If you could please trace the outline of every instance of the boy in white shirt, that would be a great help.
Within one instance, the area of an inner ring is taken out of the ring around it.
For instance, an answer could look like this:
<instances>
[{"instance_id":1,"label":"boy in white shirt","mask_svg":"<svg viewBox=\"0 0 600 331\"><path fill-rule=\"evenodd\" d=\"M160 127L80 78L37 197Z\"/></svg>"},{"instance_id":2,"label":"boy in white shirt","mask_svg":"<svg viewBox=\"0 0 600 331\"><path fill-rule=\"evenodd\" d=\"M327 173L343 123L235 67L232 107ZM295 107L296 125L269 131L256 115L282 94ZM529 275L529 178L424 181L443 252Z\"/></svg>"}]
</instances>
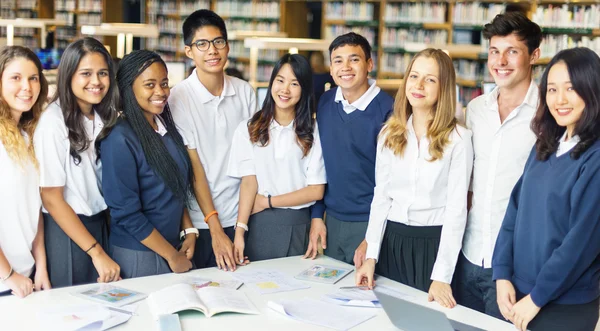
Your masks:
<instances>
[{"instance_id":1,"label":"boy in white shirt","mask_svg":"<svg viewBox=\"0 0 600 331\"><path fill-rule=\"evenodd\" d=\"M467 227L464 235L462 253L457 264L454 282L457 303L502 319L496 297L496 286L493 281L491 264L494 246L502 223L512 189L522 173L525 164L535 140L535 136L530 128L530 123L535 114L538 103L538 87L532 80L532 66L539 58L542 35L540 27L519 12L509 12L497 16L483 28L483 36L490 41L487 66L497 86L490 94L480 96L469 103L466 114L466 125L473 132L474 166L469 198L472 202L468 217Z\"/></svg>"},{"instance_id":2,"label":"boy in white shirt","mask_svg":"<svg viewBox=\"0 0 600 331\"><path fill-rule=\"evenodd\" d=\"M234 226L237 216L240 179L228 177L226 173L230 147L235 129L241 121L250 118L256 111L257 105L255 93L251 86L245 81L225 75L223 70L226 63L229 50L226 27L222 18L210 10L198 10L187 17L183 24L183 31L186 56L194 61L196 68L189 77L173 88L169 101L170 108L176 124L182 135L188 150L194 171L197 202L192 202L192 207L189 211L195 228L199 229L199 237L196 243L194 262L198 268L217 266L225 270L236 270L236 262L233 255Z\"/></svg>"}]
</instances>

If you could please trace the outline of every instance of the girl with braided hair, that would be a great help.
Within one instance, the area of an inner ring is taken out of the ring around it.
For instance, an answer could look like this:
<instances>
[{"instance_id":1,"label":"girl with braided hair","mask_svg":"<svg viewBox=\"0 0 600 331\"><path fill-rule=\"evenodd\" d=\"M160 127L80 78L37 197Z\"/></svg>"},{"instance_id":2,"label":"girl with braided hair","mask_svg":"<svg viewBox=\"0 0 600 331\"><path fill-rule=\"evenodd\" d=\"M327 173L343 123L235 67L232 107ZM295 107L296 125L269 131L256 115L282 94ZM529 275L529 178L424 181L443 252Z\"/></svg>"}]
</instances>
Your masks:
<instances>
[{"instance_id":1,"label":"girl with braided hair","mask_svg":"<svg viewBox=\"0 0 600 331\"><path fill-rule=\"evenodd\" d=\"M190 197L194 198L192 166L183 139L175 127L167 101L170 94L166 65L157 53L145 50L131 52L120 63L117 78L121 100L122 115L105 139L101 141L100 155L103 163L103 190L111 215L110 253L113 259L122 266L121 273L123 279L174 272L179 273L190 270L198 231L193 226L186 206ZM180 250L176 249L180 244L180 235L183 240Z\"/></svg>"}]
</instances>

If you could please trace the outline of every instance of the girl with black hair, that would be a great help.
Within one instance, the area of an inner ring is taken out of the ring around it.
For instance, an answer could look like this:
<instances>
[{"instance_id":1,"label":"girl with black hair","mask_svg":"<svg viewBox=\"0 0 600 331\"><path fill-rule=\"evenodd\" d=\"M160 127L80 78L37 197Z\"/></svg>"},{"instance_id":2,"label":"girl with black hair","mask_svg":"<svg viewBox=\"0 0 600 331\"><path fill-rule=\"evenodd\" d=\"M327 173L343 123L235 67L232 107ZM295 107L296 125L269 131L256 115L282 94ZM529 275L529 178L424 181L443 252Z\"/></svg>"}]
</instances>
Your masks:
<instances>
[{"instance_id":1,"label":"girl with black hair","mask_svg":"<svg viewBox=\"0 0 600 331\"><path fill-rule=\"evenodd\" d=\"M106 135L105 127L112 125L116 118L115 106L118 100L118 94L112 60L104 45L95 39L87 37L70 44L64 51L58 68L57 91L42 115L34 136L35 151L39 161L41 194L44 210L45 236L49 275L54 288L96 282L108 282L120 280L120 268L106 253L108 238L107 206L102 195L101 184L101 163L97 161L95 141Z\"/></svg>"},{"instance_id":2,"label":"girl with black hair","mask_svg":"<svg viewBox=\"0 0 600 331\"><path fill-rule=\"evenodd\" d=\"M190 159L181 136L176 129L167 102L170 92L166 65L157 53L145 50L131 52L121 60L117 75L123 115L105 139L101 141L101 156L103 164L103 190L111 215L111 235L110 239L111 255L122 267L121 274L124 279L174 272L185 272L192 268L192 261L198 230L193 227L186 205L189 198L194 198L193 175ZM183 242L177 251L181 237Z\"/></svg>"},{"instance_id":3,"label":"girl with black hair","mask_svg":"<svg viewBox=\"0 0 600 331\"><path fill-rule=\"evenodd\" d=\"M307 60L301 55L286 54L275 65L269 84L269 94L263 104L262 109L249 120L241 123L237 128L234 134L228 168L228 176L241 178L239 209L234 242L234 256L239 264L244 264L245 254L253 261L303 254L307 248L311 223L309 207L322 198L326 181L326 177L319 136L314 117L315 111L311 69ZM247 230L247 246L245 238Z\"/></svg>"},{"instance_id":4,"label":"girl with black hair","mask_svg":"<svg viewBox=\"0 0 600 331\"><path fill-rule=\"evenodd\" d=\"M588 48L575 48L559 52L549 63L540 83L540 103L531 127L538 139L528 159L522 176L514 187L496 244L492 261L493 278L496 282L498 305L503 316L514 323L519 330L594 330L599 318L600 276L600 189L600 76L600 57Z\"/></svg>"}]
</instances>

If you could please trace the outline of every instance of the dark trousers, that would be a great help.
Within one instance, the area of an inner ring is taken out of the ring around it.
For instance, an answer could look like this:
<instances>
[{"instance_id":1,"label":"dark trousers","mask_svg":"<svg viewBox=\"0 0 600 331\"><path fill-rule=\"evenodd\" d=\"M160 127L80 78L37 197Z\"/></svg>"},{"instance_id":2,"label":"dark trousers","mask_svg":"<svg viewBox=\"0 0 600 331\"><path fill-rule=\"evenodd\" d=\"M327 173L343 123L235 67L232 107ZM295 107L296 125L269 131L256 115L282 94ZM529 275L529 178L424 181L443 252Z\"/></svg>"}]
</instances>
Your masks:
<instances>
[{"instance_id":1,"label":"dark trousers","mask_svg":"<svg viewBox=\"0 0 600 331\"><path fill-rule=\"evenodd\" d=\"M215 256L212 245L212 238L210 234L210 230L206 229L199 229L199 236L196 241L196 244L193 259L194 265L198 268L208 268L217 266ZM234 227L232 226L223 229L225 233L230 239L233 243L235 232Z\"/></svg>"},{"instance_id":2,"label":"dark trousers","mask_svg":"<svg viewBox=\"0 0 600 331\"><path fill-rule=\"evenodd\" d=\"M363 240L364 240L368 224L368 221L360 222L350 222L342 221L330 215L327 215L325 221L327 232L327 247L324 251L325 255L330 257L353 265L353 262L355 251Z\"/></svg>"},{"instance_id":3,"label":"dark trousers","mask_svg":"<svg viewBox=\"0 0 600 331\"><path fill-rule=\"evenodd\" d=\"M550 303L543 307L533 320L528 325L528 329L534 331L594 331L599 318L600 298L598 298L588 303L571 305ZM523 298L526 294L520 293L517 289L517 301Z\"/></svg>"},{"instance_id":4,"label":"dark trousers","mask_svg":"<svg viewBox=\"0 0 600 331\"><path fill-rule=\"evenodd\" d=\"M455 271L453 282L454 289L453 292L458 304L462 305L497 318L504 320L500 312L497 302L496 285L492 278L492 269L473 264L460 252L459 259Z\"/></svg>"}]
</instances>

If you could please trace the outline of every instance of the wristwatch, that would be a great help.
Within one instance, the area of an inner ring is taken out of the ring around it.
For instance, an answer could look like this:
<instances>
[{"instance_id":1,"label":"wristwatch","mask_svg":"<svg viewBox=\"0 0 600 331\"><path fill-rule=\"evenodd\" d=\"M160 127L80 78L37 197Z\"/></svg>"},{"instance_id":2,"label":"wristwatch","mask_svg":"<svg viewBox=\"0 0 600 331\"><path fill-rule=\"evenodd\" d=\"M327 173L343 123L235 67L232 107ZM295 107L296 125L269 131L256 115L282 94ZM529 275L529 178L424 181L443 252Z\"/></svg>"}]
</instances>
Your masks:
<instances>
[{"instance_id":1,"label":"wristwatch","mask_svg":"<svg viewBox=\"0 0 600 331\"><path fill-rule=\"evenodd\" d=\"M187 228L180 232L180 239L183 240L184 240L187 234L194 233L196 236L197 239L199 236L199 232L197 228Z\"/></svg>"}]
</instances>

